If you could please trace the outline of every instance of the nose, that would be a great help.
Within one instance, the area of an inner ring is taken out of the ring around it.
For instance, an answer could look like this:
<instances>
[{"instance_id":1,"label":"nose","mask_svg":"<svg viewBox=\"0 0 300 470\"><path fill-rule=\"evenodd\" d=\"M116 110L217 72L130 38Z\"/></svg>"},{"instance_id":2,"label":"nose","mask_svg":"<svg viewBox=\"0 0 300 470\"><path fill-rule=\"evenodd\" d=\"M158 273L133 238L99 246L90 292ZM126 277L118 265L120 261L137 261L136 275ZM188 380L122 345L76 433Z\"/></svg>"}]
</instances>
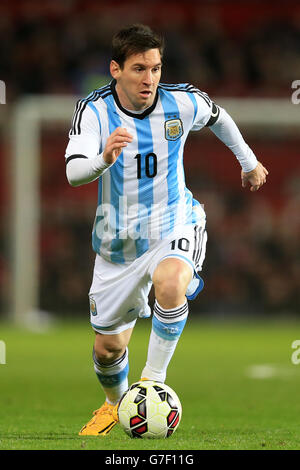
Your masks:
<instances>
[{"instance_id":1,"label":"nose","mask_svg":"<svg viewBox=\"0 0 300 470\"><path fill-rule=\"evenodd\" d=\"M144 81L144 84L149 86L152 85L153 81L152 72L151 70L145 70L145 73L143 79L144 77L143 83Z\"/></svg>"}]
</instances>

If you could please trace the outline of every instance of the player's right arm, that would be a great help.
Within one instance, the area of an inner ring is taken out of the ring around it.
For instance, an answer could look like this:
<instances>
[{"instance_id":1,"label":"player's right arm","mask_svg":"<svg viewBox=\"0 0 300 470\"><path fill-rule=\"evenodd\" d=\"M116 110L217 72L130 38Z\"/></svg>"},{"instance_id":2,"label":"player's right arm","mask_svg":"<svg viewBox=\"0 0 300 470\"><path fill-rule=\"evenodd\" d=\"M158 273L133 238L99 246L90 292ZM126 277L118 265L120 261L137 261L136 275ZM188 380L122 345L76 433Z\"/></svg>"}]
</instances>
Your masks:
<instances>
[{"instance_id":1,"label":"player's right arm","mask_svg":"<svg viewBox=\"0 0 300 470\"><path fill-rule=\"evenodd\" d=\"M93 181L103 174L116 160L123 150L132 140L132 136L123 128L119 127L106 139L104 150L100 153L101 143L101 135L100 124L94 111L86 102L84 99L77 103L72 122L72 127L69 134L69 142L67 147L65 156L66 162L66 174L70 185L77 186L88 183Z\"/></svg>"}]
</instances>

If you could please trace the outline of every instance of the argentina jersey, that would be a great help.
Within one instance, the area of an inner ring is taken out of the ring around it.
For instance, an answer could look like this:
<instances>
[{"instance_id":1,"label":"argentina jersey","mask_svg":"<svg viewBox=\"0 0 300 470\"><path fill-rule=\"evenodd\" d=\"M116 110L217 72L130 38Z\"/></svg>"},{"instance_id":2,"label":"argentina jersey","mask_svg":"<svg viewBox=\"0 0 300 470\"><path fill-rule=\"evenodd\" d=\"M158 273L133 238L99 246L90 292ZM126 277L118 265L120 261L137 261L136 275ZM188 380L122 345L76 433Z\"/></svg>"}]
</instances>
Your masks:
<instances>
[{"instance_id":1,"label":"argentina jersey","mask_svg":"<svg viewBox=\"0 0 300 470\"><path fill-rule=\"evenodd\" d=\"M133 141L125 147L115 163L111 166L99 177L98 188L98 202L92 234L92 242L94 251L107 260L116 263L129 263L139 257L173 232L175 228L181 225L197 224L206 216L202 207L186 186L183 161L184 144L190 131L198 130L216 121L218 114L218 108L206 94L189 84L159 84L153 105L139 113L122 108L115 89L116 82L114 80L109 84L95 91L86 98L78 101L74 113L66 156L74 154L82 154L89 158L103 152L108 137L118 127L124 127L133 137Z\"/></svg>"}]
</instances>

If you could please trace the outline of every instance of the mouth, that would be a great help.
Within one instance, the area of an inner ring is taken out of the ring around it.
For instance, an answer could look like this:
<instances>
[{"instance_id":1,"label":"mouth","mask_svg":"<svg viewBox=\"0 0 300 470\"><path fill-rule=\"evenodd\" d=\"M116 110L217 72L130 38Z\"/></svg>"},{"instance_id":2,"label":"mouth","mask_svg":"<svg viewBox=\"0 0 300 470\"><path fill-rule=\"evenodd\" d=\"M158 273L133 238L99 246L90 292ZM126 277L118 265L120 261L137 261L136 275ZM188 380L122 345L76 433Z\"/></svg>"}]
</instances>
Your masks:
<instances>
[{"instance_id":1,"label":"mouth","mask_svg":"<svg viewBox=\"0 0 300 470\"><path fill-rule=\"evenodd\" d=\"M141 91L140 94L142 96L145 98L149 98L152 94L153 93L149 90L143 90L145 91Z\"/></svg>"}]
</instances>

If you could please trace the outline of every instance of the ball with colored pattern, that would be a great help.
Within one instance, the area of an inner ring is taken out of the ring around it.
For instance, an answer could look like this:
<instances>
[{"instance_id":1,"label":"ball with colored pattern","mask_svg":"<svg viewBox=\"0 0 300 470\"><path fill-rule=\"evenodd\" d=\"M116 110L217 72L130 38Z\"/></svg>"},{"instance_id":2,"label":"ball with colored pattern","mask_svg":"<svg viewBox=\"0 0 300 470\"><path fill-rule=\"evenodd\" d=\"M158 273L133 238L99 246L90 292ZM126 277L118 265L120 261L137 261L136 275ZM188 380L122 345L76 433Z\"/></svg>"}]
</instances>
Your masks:
<instances>
[{"instance_id":1,"label":"ball with colored pattern","mask_svg":"<svg viewBox=\"0 0 300 470\"><path fill-rule=\"evenodd\" d=\"M172 435L178 428L182 414L182 407L179 399L174 390L165 384L159 382L146 380L132 384L122 397L119 404L118 411L119 421L123 429L130 437L143 438L166 438Z\"/></svg>"}]
</instances>

